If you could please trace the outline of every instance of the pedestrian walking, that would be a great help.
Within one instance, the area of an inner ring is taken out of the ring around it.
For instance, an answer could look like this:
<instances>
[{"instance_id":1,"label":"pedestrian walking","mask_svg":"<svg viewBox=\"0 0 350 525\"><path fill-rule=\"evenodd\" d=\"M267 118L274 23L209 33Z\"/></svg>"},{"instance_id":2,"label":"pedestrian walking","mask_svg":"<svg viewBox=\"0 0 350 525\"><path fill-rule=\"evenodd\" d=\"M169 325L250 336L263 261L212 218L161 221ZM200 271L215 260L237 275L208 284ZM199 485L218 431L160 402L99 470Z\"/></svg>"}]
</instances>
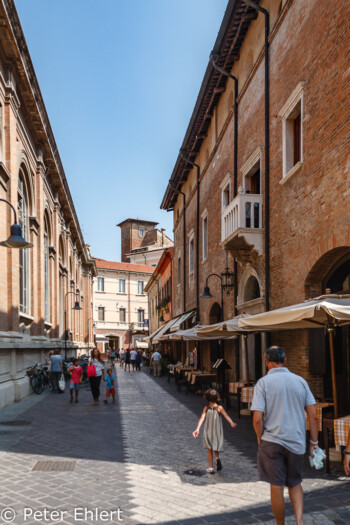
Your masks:
<instances>
[{"instance_id":1,"label":"pedestrian walking","mask_svg":"<svg viewBox=\"0 0 350 525\"><path fill-rule=\"evenodd\" d=\"M50 388L53 389L53 378L51 368L51 358L54 353L54 351L52 350L50 350L47 357L45 357L45 364L46 364L48 369L49 383Z\"/></svg>"},{"instance_id":2,"label":"pedestrian walking","mask_svg":"<svg viewBox=\"0 0 350 525\"><path fill-rule=\"evenodd\" d=\"M107 349L107 360L109 363L111 353L111 349L109 346Z\"/></svg>"},{"instance_id":3,"label":"pedestrian walking","mask_svg":"<svg viewBox=\"0 0 350 525\"><path fill-rule=\"evenodd\" d=\"M271 504L277 525L283 525L285 512L284 487L287 486L298 525L303 524L302 464L306 447L306 426L305 409L308 415L310 426L310 441L309 452L313 457L313 451L318 448L318 423L315 400L306 381L299 376L292 373L285 367L286 359L284 349L273 345L266 352L266 365L269 371L266 376L260 379L255 386L252 405L254 429L256 433L258 445L258 463L259 479L270 484Z\"/></svg>"},{"instance_id":4,"label":"pedestrian walking","mask_svg":"<svg viewBox=\"0 0 350 525\"><path fill-rule=\"evenodd\" d=\"M131 360L130 353L130 349L127 349L125 353L125 366L124 370L125 372L128 366L129 374L130 372L130 364Z\"/></svg>"},{"instance_id":5,"label":"pedestrian walking","mask_svg":"<svg viewBox=\"0 0 350 525\"><path fill-rule=\"evenodd\" d=\"M116 353L115 349L113 349L111 355L111 363L112 367L114 365L114 361L116 358Z\"/></svg>"},{"instance_id":6,"label":"pedestrian walking","mask_svg":"<svg viewBox=\"0 0 350 525\"><path fill-rule=\"evenodd\" d=\"M136 360L136 364L135 362L136 368L137 371L141 371L141 367L142 355L141 351L137 351Z\"/></svg>"},{"instance_id":7,"label":"pedestrian walking","mask_svg":"<svg viewBox=\"0 0 350 525\"><path fill-rule=\"evenodd\" d=\"M59 380L63 372L63 363L62 358L60 354L60 350L56 349L51 357L51 369L53 393L61 393L61 392L58 385Z\"/></svg>"},{"instance_id":8,"label":"pedestrian walking","mask_svg":"<svg viewBox=\"0 0 350 525\"><path fill-rule=\"evenodd\" d=\"M70 403L73 403L73 392L75 392L75 403L78 403L78 396L80 388L80 386L83 376L83 370L79 363L79 359L75 358L73 361L73 365L68 369L68 371L71 375L70 382Z\"/></svg>"},{"instance_id":9,"label":"pedestrian walking","mask_svg":"<svg viewBox=\"0 0 350 525\"><path fill-rule=\"evenodd\" d=\"M162 357L159 351L157 350L152 354L150 364L151 368L153 365L153 373L155 377L159 377L161 373L161 361Z\"/></svg>"},{"instance_id":10,"label":"pedestrian walking","mask_svg":"<svg viewBox=\"0 0 350 525\"><path fill-rule=\"evenodd\" d=\"M120 363L120 367L123 368L125 361L125 352L123 348L121 348L119 352Z\"/></svg>"},{"instance_id":11,"label":"pedestrian walking","mask_svg":"<svg viewBox=\"0 0 350 525\"><path fill-rule=\"evenodd\" d=\"M218 392L214 389L210 389L205 392L205 398L209 404L204 409L199 421L196 429L193 433L193 437L197 438L201 427L204 421L203 442L204 448L208 449L208 455L209 467L206 471L210 474L214 474L213 461L213 453L215 453L216 461L216 467L217 471L222 470L222 464L219 455L223 448L223 432L222 415L228 421L232 428L236 427L236 425L228 415L222 406L217 404L220 400Z\"/></svg>"},{"instance_id":12,"label":"pedestrian walking","mask_svg":"<svg viewBox=\"0 0 350 525\"><path fill-rule=\"evenodd\" d=\"M105 398L103 402L106 404L108 403L108 400L111 394L113 402L114 404L115 400L115 377L112 372L112 369L107 369L107 374L105 378L106 383L106 391Z\"/></svg>"},{"instance_id":13,"label":"pedestrian walking","mask_svg":"<svg viewBox=\"0 0 350 525\"><path fill-rule=\"evenodd\" d=\"M88 365L94 367L95 367L96 376L90 376L89 378L92 395L94 400L94 404L98 405L100 403L99 399L100 395L100 387L102 376L104 379L104 366L102 358L100 353L98 349L93 349L91 352L91 357L89 358Z\"/></svg>"},{"instance_id":14,"label":"pedestrian walking","mask_svg":"<svg viewBox=\"0 0 350 525\"><path fill-rule=\"evenodd\" d=\"M133 372L135 371L136 359L137 355L137 351L133 348L130 352L130 360L132 367Z\"/></svg>"}]
</instances>

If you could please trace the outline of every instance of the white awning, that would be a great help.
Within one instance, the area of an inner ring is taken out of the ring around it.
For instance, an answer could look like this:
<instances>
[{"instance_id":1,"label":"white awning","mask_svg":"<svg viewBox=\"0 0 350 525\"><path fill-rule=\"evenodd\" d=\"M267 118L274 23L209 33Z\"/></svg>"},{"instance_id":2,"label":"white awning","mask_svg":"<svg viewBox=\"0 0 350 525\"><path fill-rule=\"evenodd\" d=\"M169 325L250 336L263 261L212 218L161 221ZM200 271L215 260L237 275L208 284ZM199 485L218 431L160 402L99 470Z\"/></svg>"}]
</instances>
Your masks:
<instances>
[{"instance_id":1,"label":"white awning","mask_svg":"<svg viewBox=\"0 0 350 525\"><path fill-rule=\"evenodd\" d=\"M162 340L166 338L171 341L182 340L206 341L222 339L236 339L237 336L234 334L223 334L219 337L216 335L212 336L206 335L200 335L197 331L202 325L196 325L195 327L185 330L180 330L174 333L171 333L166 336L162 336Z\"/></svg>"},{"instance_id":2,"label":"white awning","mask_svg":"<svg viewBox=\"0 0 350 525\"><path fill-rule=\"evenodd\" d=\"M107 340L107 337L105 335L101 334L96 334L96 341L102 341Z\"/></svg>"},{"instance_id":3,"label":"white awning","mask_svg":"<svg viewBox=\"0 0 350 525\"><path fill-rule=\"evenodd\" d=\"M161 327L161 328L151 340L152 344L158 343L160 339L159 338L165 334L178 320L181 316L179 316L170 320Z\"/></svg>"},{"instance_id":4,"label":"white awning","mask_svg":"<svg viewBox=\"0 0 350 525\"><path fill-rule=\"evenodd\" d=\"M185 312L187 313L181 315L173 325L171 326L170 331L170 332L174 332L180 329L182 324L187 320L191 318L196 312L196 310L192 310L188 312Z\"/></svg>"},{"instance_id":5,"label":"white awning","mask_svg":"<svg viewBox=\"0 0 350 525\"><path fill-rule=\"evenodd\" d=\"M143 341L140 341L136 340L135 343L136 348L146 348L144 349L148 348L148 343Z\"/></svg>"}]
</instances>

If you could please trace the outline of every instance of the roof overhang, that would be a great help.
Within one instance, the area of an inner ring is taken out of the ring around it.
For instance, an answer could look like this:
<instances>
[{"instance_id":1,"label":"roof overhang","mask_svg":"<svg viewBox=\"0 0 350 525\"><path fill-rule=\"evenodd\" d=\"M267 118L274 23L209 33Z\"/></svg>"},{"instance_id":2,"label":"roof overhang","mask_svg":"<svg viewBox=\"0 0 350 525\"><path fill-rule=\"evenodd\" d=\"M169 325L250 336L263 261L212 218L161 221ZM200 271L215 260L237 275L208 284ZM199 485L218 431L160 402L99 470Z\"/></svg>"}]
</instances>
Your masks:
<instances>
[{"instance_id":1,"label":"roof overhang","mask_svg":"<svg viewBox=\"0 0 350 525\"><path fill-rule=\"evenodd\" d=\"M192 161L194 161L209 128L214 107L218 104L222 91L226 88L227 77L215 69L210 61L209 61L191 118L181 148ZM230 0L227 7L213 50L219 57L216 64L229 73L237 59L238 60L241 47L252 20L257 19L257 11L240 0ZM181 189L182 183L186 181L188 174L192 167L188 162L184 161L179 154L160 207L168 211L172 210L178 195L177 191ZM259 5L259 0L255 1Z\"/></svg>"}]
</instances>

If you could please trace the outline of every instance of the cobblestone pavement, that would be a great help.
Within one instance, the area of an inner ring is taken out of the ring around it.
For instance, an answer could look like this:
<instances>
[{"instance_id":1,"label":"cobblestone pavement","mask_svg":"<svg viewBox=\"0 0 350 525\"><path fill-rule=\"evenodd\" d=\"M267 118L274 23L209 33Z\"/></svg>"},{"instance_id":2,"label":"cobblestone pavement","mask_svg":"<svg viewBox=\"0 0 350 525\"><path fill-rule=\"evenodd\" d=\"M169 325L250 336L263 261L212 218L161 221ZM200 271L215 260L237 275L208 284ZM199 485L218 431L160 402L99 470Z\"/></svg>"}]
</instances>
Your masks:
<instances>
[{"instance_id":1,"label":"cobblestone pavement","mask_svg":"<svg viewBox=\"0 0 350 525\"><path fill-rule=\"evenodd\" d=\"M80 523L91 525L98 523L136 525L156 523L165 525L182 524L186 525L231 523L236 524L262 523L273 524L268 486L257 481L255 440L250 417L241 418L235 430L225 424L225 449L222 455L224 470L212 476L206 474L207 460L201 437L195 440L191 434L204 405L202 397L180 392L164 378L154 378L143 372L132 373L124 372L117 367L118 387L116 404L93 406L90 392L85 389L80 392L79 404L68 404L68 393L61 395L48 393L38 396L34 394L25 400L0 411L0 525L7 516L2 510L9 507L16 512L15 525L45 523L75 524ZM312 471L306 467L304 487L306 519L306 525L350 524L349 481L339 471L332 469L332 475ZM73 471L32 471L38 461L58 461L58 466L73 467ZM290 504L287 504L287 523L295 523ZM40 515L24 515L24 508L44 513ZM44 515L45 509L60 511L62 515ZM75 462L65 466L62 462Z\"/></svg>"}]
</instances>

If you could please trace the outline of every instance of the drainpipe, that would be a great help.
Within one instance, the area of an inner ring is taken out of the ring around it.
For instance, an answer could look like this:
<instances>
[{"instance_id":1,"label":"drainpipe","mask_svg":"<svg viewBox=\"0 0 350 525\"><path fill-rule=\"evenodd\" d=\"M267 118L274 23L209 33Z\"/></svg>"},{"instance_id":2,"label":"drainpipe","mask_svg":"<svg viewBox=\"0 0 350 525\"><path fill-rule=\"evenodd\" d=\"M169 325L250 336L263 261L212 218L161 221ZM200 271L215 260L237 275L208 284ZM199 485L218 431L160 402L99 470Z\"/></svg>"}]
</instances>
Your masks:
<instances>
[{"instance_id":1,"label":"drainpipe","mask_svg":"<svg viewBox=\"0 0 350 525\"><path fill-rule=\"evenodd\" d=\"M186 196L184 192L177 190L170 180L169 179L169 184L172 190L178 194L181 194L183 198L183 312L186 312Z\"/></svg>"},{"instance_id":2,"label":"drainpipe","mask_svg":"<svg viewBox=\"0 0 350 525\"><path fill-rule=\"evenodd\" d=\"M238 178L238 161L237 157L238 147L238 94L238 78L232 75L216 64L219 57L220 56L213 51L210 54L210 59L215 70L219 72L223 75L230 78L234 81L234 183L233 188L234 198L237 194Z\"/></svg>"},{"instance_id":3,"label":"drainpipe","mask_svg":"<svg viewBox=\"0 0 350 525\"><path fill-rule=\"evenodd\" d=\"M219 66L216 63L219 57L219 55L212 50L210 57L213 67L223 75L234 80L234 145L233 186L233 194L236 198L238 191L238 78L229 73ZM235 317L238 314L237 307L238 289L237 270L237 262L235 257L234 260L234 288L235 292L234 313ZM240 377L239 348L238 337L235 341L235 350L236 372L235 370L237 381Z\"/></svg>"},{"instance_id":4,"label":"drainpipe","mask_svg":"<svg viewBox=\"0 0 350 525\"><path fill-rule=\"evenodd\" d=\"M199 224L200 202L200 166L184 156L186 152L185 150L180 150L180 155L183 160L188 163L197 168L197 206L196 229L196 303L197 323L201 322L200 321L199 298Z\"/></svg>"},{"instance_id":5,"label":"drainpipe","mask_svg":"<svg viewBox=\"0 0 350 525\"><path fill-rule=\"evenodd\" d=\"M242 1L256 10L264 14L265 18L265 189L265 208L264 212L265 226L265 307L267 312L270 308L270 251L269 246L270 226L269 217L270 213L269 190L269 178L270 156L269 145L270 139L269 134L270 130L269 115L269 101L270 97L269 92L269 43L268 39L269 35L269 12L257 4L252 0L244 0Z\"/></svg>"}]
</instances>

